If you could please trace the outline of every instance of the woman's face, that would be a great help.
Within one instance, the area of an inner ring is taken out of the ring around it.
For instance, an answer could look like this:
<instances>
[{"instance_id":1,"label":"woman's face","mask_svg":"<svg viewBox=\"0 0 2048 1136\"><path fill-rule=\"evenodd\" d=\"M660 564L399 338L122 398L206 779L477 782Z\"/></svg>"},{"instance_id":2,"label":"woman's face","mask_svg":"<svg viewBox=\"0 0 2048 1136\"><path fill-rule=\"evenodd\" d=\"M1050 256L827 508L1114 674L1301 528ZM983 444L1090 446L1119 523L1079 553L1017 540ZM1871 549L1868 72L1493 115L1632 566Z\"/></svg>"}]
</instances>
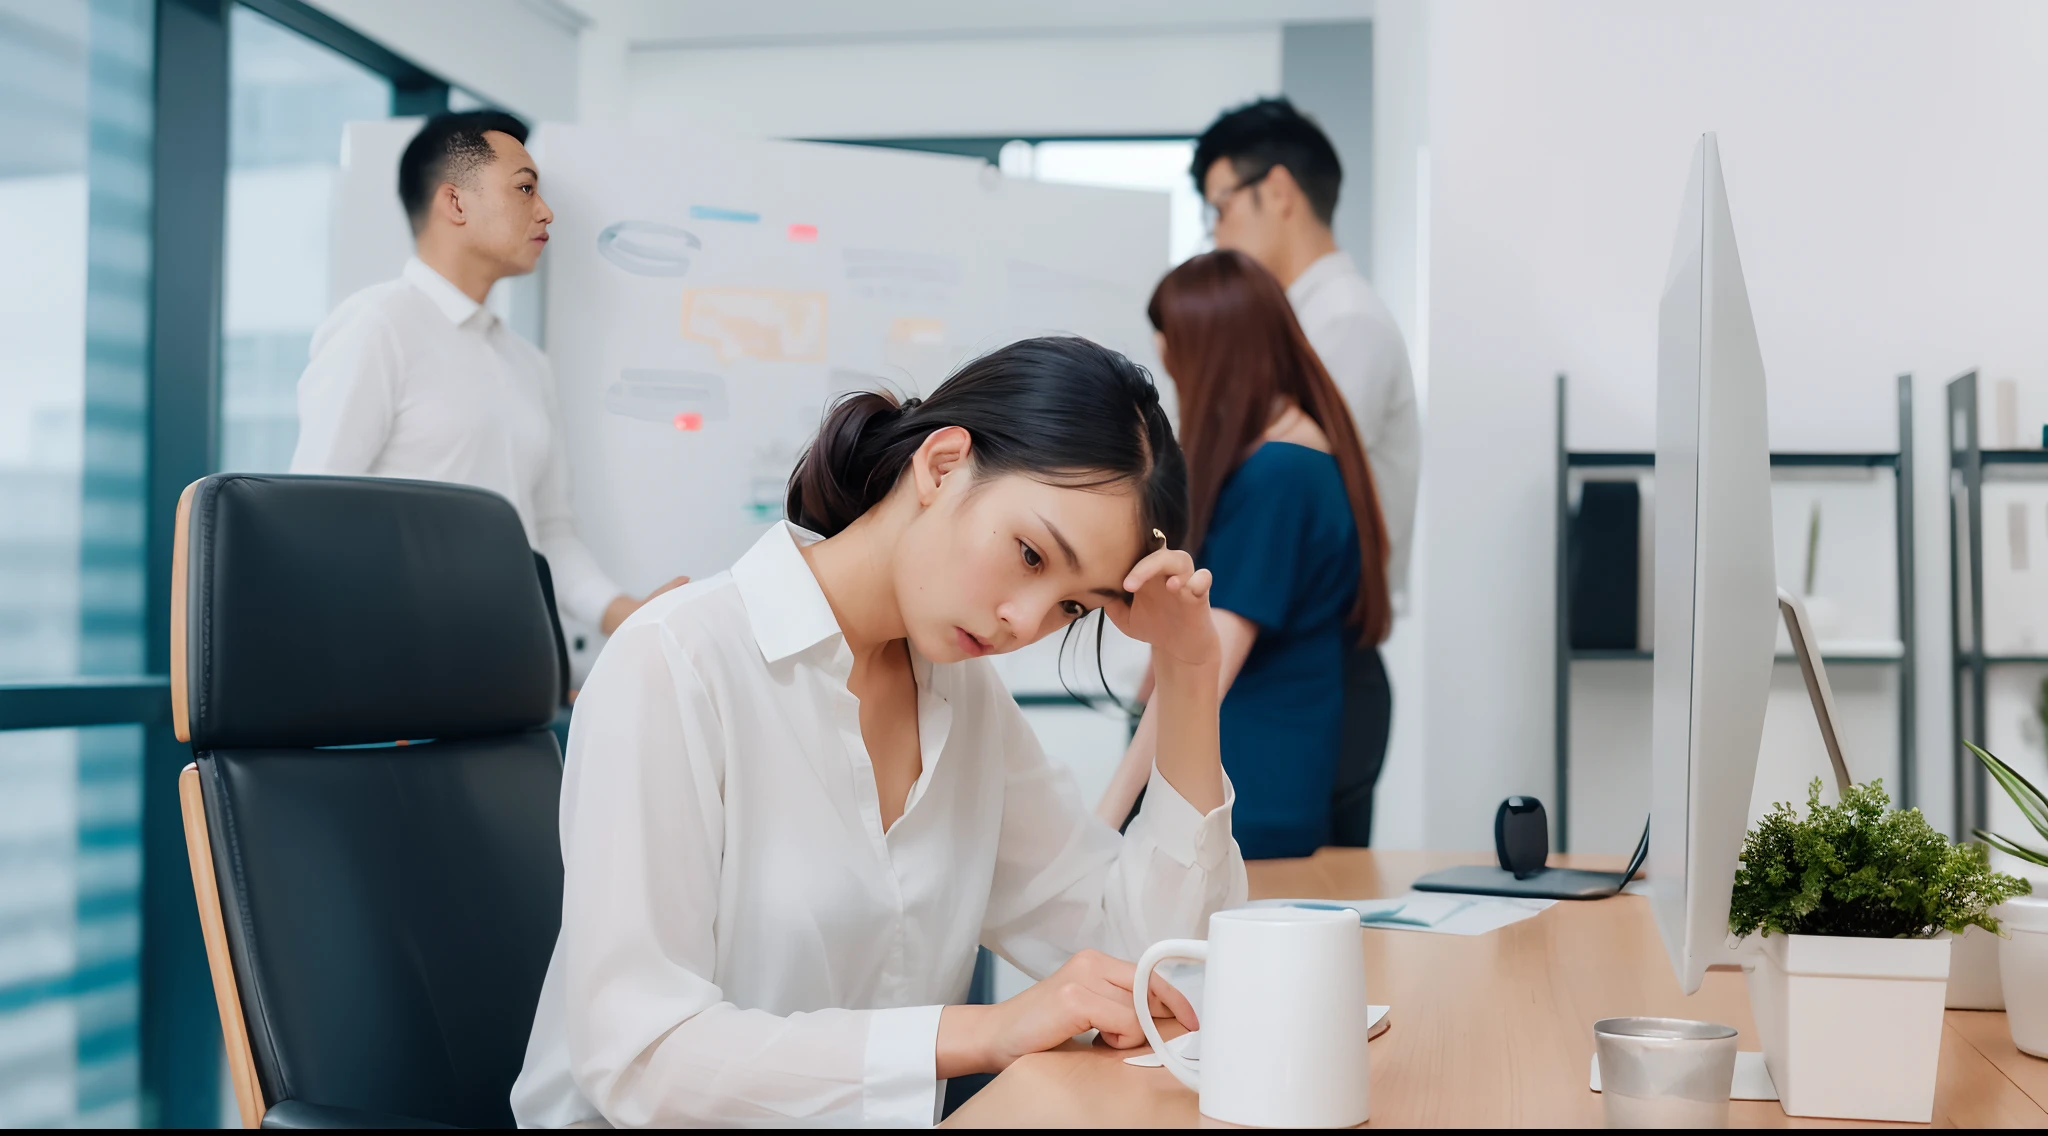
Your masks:
<instances>
[{"instance_id":1,"label":"woman's face","mask_svg":"<svg viewBox=\"0 0 2048 1136\"><path fill-rule=\"evenodd\" d=\"M1064 627L1099 606L1126 603L1121 583L1143 553L1138 504L1132 487L1118 484L1095 489L1063 487L1019 475L978 478L966 453L971 446L965 430L951 428L935 433L914 459L910 477L922 507L901 538L895 566L897 603L908 637L921 654L937 663L1013 651Z\"/></svg>"}]
</instances>

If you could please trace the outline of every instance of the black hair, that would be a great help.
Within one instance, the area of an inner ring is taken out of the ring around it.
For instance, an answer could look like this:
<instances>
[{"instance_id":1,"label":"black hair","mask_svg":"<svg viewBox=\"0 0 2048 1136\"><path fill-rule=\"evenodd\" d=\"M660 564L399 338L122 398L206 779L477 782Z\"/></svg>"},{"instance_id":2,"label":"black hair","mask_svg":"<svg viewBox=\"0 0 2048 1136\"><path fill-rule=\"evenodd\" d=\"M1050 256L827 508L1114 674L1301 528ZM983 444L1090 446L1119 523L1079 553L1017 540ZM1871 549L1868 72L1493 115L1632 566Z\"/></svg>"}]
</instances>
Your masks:
<instances>
[{"instance_id":1,"label":"black hair","mask_svg":"<svg viewBox=\"0 0 2048 1136\"><path fill-rule=\"evenodd\" d=\"M1316 216L1326 227L1332 224L1342 179L1342 167L1334 146L1314 121L1283 97L1257 100L1224 113L1198 138L1190 171L1198 194L1205 192L1205 176L1218 160L1229 159L1241 183L1258 179L1276 167L1285 167L1303 192Z\"/></svg>"},{"instance_id":2,"label":"black hair","mask_svg":"<svg viewBox=\"0 0 2048 1136\"><path fill-rule=\"evenodd\" d=\"M788 485L786 515L795 523L829 537L837 533L881 501L895 485L928 435L952 425L966 429L972 438L971 459L978 475L1022 474L1053 484L1081 488L1131 484L1139 497L1141 533L1159 529L1172 547L1179 547L1188 527L1187 468L1150 374L1121 354L1079 337L1043 337L1016 342L964 364L926 399L902 402L886 392L858 391L841 396L827 412L818 435L797 463Z\"/></svg>"},{"instance_id":3,"label":"black hair","mask_svg":"<svg viewBox=\"0 0 2048 1136\"><path fill-rule=\"evenodd\" d=\"M465 185L476 171L492 162L496 156L484 134L493 131L507 134L523 145L528 137L528 127L513 115L492 109L432 115L408 144L399 163L398 184L399 198L416 235L422 230L435 191L446 181Z\"/></svg>"}]
</instances>

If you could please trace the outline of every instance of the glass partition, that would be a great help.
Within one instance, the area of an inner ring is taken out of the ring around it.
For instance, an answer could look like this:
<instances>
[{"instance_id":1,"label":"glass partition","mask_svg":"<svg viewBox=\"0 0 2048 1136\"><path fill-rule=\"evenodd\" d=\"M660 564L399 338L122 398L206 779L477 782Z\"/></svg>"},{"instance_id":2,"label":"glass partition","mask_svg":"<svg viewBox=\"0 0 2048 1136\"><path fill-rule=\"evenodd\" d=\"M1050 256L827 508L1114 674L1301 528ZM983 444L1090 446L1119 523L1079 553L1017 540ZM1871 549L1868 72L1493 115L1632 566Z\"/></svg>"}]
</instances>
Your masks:
<instances>
[{"instance_id":1,"label":"glass partition","mask_svg":"<svg viewBox=\"0 0 2048 1136\"><path fill-rule=\"evenodd\" d=\"M8 255L0 260L0 558L0 682L57 680L143 672L144 496L147 472L153 11L151 0L0 0L0 215L9 219ZM139 770L143 728L134 726L0 731L0 1127L131 1125L138 1122Z\"/></svg>"},{"instance_id":2,"label":"glass partition","mask_svg":"<svg viewBox=\"0 0 2048 1136\"><path fill-rule=\"evenodd\" d=\"M340 156L342 126L348 122L389 116L393 97L391 80L255 12L238 6L232 10L230 30L230 156L222 351L221 468L247 472L281 472L288 468L297 437L296 383L307 362L312 334L331 307L328 284L329 201Z\"/></svg>"}]
</instances>

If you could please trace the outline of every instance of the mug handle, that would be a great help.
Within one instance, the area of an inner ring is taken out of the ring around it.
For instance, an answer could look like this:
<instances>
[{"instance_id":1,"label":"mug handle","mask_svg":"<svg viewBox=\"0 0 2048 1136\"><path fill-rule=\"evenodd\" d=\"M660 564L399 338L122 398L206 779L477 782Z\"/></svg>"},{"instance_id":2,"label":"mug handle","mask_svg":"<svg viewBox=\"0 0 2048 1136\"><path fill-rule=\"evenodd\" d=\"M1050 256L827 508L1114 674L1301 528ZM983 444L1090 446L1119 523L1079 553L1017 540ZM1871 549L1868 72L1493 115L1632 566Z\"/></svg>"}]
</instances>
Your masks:
<instances>
[{"instance_id":1,"label":"mug handle","mask_svg":"<svg viewBox=\"0 0 2048 1136\"><path fill-rule=\"evenodd\" d=\"M1188 1062L1166 1046L1159 1033L1150 1011L1148 994L1151 975L1158 964L1168 959L1179 959L1207 963L1210 945L1203 940L1185 939L1168 939L1155 944L1146 951L1137 963L1133 986L1134 1003L1139 1023L1156 1054L1179 1081L1192 1090L1200 1092L1200 1074Z\"/></svg>"}]
</instances>

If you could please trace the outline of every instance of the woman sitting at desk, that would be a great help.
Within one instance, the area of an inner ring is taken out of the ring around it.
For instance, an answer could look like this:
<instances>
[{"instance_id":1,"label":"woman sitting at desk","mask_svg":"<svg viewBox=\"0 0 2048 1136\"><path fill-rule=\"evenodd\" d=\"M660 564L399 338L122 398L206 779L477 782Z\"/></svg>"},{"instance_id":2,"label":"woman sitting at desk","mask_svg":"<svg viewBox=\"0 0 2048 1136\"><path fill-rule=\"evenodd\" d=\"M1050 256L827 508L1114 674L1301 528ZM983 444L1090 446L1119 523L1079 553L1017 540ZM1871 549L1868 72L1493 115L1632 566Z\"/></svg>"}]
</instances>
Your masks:
<instances>
[{"instance_id":1,"label":"woman sitting at desk","mask_svg":"<svg viewBox=\"0 0 2048 1136\"><path fill-rule=\"evenodd\" d=\"M1165 366L1178 388L1190 483L1190 543L1216 580L1210 596L1222 648L1221 745L1224 766L1240 794L1233 813L1234 834L1246 858L1306 857L1329 840L1343 723L1344 659L1349 643L1384 641L1392 619L1386 580L1387 540L1369 467L1341 395L1310 347L1278 282L1251 257L1227 249L1190 258L1161 281L1148 308ZM1149 707L1098 811L1110 824L1123 821L1151 775L1161 718Z\"/></svg>"},{"instance_id":2,"label":"woman sitting at desk","mask_svg":"<svg viewBox=\"0 0 2048 1136\"><path fill-rule=\"evenodd\" d=\"M577 705L562 786L563 921L512 1104L520 1124L932 1123L939 1079L995 1069L1093 1028L1115 1046L1141 1045L1128 959L1159 938L1203 934L1208 913L1245 900L1245 870L1230 833L1231 793L1218 756L1218 647L1207 600L1211 577L1178 548L1186 528L1186 466L1150 378L1122 356L1081 339L1034 339L968 363L922 403L862 392L837 403L790 481L787 515L726 573L657 598L626 622L600 657ZM1160 754L1145 807L1122 837L1092 817L1067 775L1051 765L985 655L1019 649L1098 610L1154 650ZM967 994L978 943L1045 981L997 1006L948 1005ZM1195 1024L1185 999L1155 980L1150 1009Z\"/></svg>"}]
</instances>

